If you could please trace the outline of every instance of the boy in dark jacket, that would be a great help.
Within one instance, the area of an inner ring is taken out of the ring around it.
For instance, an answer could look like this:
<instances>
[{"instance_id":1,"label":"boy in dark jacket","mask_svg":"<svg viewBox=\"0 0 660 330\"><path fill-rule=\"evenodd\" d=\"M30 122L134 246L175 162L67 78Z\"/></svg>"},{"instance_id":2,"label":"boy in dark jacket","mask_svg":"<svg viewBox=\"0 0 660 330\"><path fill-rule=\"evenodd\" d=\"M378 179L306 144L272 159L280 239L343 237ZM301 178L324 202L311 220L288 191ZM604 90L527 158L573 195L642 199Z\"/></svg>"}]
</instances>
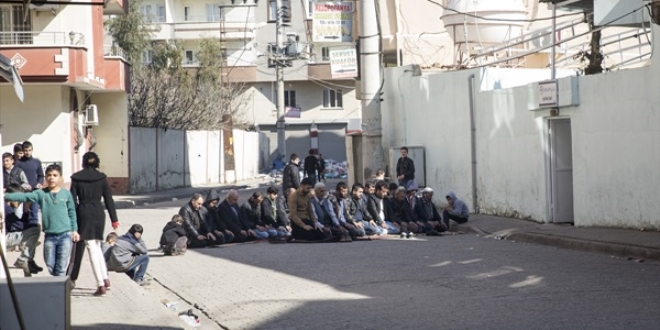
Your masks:
<instances>
[{"instance_id":1,"label":"boy in dark jacket","mask_svg":"<svg viewBox=\"0 0 660 330\"><path fill-rule=\"evenodd\" d=\"M228 229L227 225L224 220L220 216L219 212L220 196L216 191L212 189L207 196L206 200L203 205L207 209L208 213L207 226L208 230L216 236L219 240L223 240L224 244L231 243L234 241L235 235Z\"/></svg>"},{"instance_id":2,"label":"boy in dark jacket","mask_svg":"<svg viewBox=\"0 0 660 330\"><path fill-rule=\"evenodd\" d=\"M175 214L169 222L164 226L160 241L161 247L165 255L173 255L173 256L185 254L187 247L187 241L186 232L183 226L184 219L179 214Z\"/></svg>"}]
</instances>

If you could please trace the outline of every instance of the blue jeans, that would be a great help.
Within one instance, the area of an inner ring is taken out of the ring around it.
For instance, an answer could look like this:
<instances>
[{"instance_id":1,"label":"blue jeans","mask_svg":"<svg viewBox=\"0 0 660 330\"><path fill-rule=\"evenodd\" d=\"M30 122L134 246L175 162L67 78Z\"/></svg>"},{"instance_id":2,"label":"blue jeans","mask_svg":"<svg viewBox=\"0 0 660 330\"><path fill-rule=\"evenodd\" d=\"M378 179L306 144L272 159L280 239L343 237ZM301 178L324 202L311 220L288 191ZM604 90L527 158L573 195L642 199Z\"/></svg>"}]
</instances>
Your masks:
<instances>
[{"instance_id":1,"label":"blue jeans","mask_svg":"<svg viewBox=\"0 0 660 330\"><path fill-rule=\"evenodd\" d=\"M378 235L387 234L387 229L383 228L382 227L377 225L375 226L370 223L370 222L362 220L361 223L363 224L366 235Z\"/></svg>"},{"instance_id":2,"label":"blue jeans","mask_svg":"<svg viewBox=\"0 0 660 330\"><path fill-rule=\"evenodd\" d=\"M142 254L137 256L136 256L131 266L126 269L125 273L135 281L142 281L147 270L149 262L149 256L146 254Z\"/></svg>"},{"instance_id":3,"label":"blue jeans","mask_svg":"<svg viewBox=\"0 0 660 330\"><path fill-rule=\"evenodd\" d=\"M46 266L50 274L54 276L65 276L71 253L72 245L73 244L71 232L65 232L67 233L55 234L45 233L44 250L44 258Z\"/></svg>"},{"instance_id":4,"label":"blue jeans","mask_svg":"<svg viewBox=\"0 0 660 330\"><path fill-rule=\"evenodd\" d=\"M387 231L388 234L398 234L401 232L400 228L396 227L393 223L389 221L385 221L386 224L388 228Z\"/></svg>"},{"instance_id":5,"label":"blue jeans","mask_svg":"<svg viewBox=\"0 0 660 330\"><path fill-rule=\"evenodd\" d=\"M291 236L291 232L282 227L279 227L283 229L279 229L278 227L277 232L277 237L286 237Z\"/></svg>"},{"instance_id":6,"label":"blue jeans","mask_svg":"<svg viewBox=\"0 0 660 330\"><path fill-rule=\"evenodd\" d=\"M266 239L270 237L274 237L278 236L278 233L276 229L272 228L268 228L264 231L259 230L258 228L254 228L253 230L256 234L255 238L258 239Z\"/></svg>"}]
</instances>

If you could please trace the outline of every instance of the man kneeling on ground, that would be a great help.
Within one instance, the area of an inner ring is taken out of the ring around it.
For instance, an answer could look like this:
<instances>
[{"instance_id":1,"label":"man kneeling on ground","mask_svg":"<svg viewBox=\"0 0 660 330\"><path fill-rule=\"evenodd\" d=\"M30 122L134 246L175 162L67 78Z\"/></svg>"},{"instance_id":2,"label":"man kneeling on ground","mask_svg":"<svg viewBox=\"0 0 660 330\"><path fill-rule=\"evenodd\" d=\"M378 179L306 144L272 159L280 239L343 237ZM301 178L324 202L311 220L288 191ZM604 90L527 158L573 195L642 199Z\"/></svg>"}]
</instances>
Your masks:
<instances>
[{"instance_id":1,"label":"man kneeling on ground","mask_svg":"<svg viewBox=\"0 0 660 330\"><path fill-rule=\"evenodd\" d=\"M191 197L190 201L179 210L179 214L184 218L184 227L186 231L188 239L188 248L202 248L208 246L212 246L219 245L224 243L224 237L217 237L209 231L208 223L210 222L210 218L209 211L203 206L204 200L200 193L196 193Z\"/></svg>"},{"instance_id":2,"label":"man kneeling on ground","mask_svg":"<svg viewBox=\"0 0 660 330\"><path fill-rule=\"evenodd\" d=\"M469 210L467 205L461 200L457 198L453 191L451 191L446 195L446 199L449 205L443 210L443 221L446 227L449 228L449 220L453 220L459 224L467 222L469 217Z\"/></svg>"},{"instance_id":3,"label":"man kneeling on ground","mask_svg":"<svg viewBox=\"0 0 660 330\"><path fill-rule=\"evenodd\" d=\"M292 235L295 240L300 241L324 241L326 236L316 218L310 201L311 197L310 191L311 191L313 182L309 177L302 180L300 187L288 197L289 216L292 223Z\"/></svg>"}]
</instances>

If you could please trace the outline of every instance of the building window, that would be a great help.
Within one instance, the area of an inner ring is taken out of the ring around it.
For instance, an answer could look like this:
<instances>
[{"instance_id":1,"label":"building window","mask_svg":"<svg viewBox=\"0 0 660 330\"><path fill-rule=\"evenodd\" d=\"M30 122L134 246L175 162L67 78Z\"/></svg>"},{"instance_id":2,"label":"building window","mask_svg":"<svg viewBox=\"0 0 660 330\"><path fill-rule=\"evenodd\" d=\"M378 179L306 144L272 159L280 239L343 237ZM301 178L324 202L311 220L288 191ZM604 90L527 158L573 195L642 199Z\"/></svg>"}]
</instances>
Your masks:
<instances>
[{"instance_id":1,"label":"building window","mask_svg":"<svg viewBox=\"0 0 660 330\"><path fill-rule=\"evenodd\" d=\"M195 63L195 58L194 51L192 50L185 50L184 64L189 65L191 65Z\"/></svg>"},{"instance_id":2,"label":"building window","mask_svg":"<svg viewBox=\"0 0 660 330\"><path fill-rule=\"evenodd\" d=\"M321 47L321 61L324 62L329 62L330 60L330 47Z\"/></svg>"},{"instance_id":3,"label":"building window","mask_svg":"<svg viewBox=\"0 0 660 330\"><path fill-rule=\"evenodd\" d=\"M33 44L33 37L31 19L31 15L27 14L27 21L23 22L24 14L23 5L0 5L0 44ZM68 44L68 38L64 38L66 39L59 41Z\"/></svg>"},{"instance_id":4,"label":"building window","mask_svg":"<svg viewBox=\"0 0 660 330\"><path fill-rule=\"evenodd\" d=\"M210 22L217 22L221 20L221 10L219 5L217 4L206 4L206 11L207 21Z\"/></svg>"},{"instance_id":5,"label":"building window","mask_svg":"<svg viewBox=\"0 0 660 330\"><path fill-rule=\"evenodd\" d=\"M277 21L277 5L276 0L268 0L268 21L272 23ZM283 15L283 22L291 22L291 9L289 0L282 0L282 9L280 13Z\"/></svg>"},{"instance_id":6,"label":"building window","mask_svg":"<svg viewBox=\"0 0 660 330\"><path fill-rule=\"evenodd\" d=\"M324 90L323 91L323 108L343 108L342 90L326 89Z\"/></svg>"},{"instance_id":7,"label":"building window","mask_svg":"<svg viewBox=\"0 0 660 330\"><path fill-rule=\"evenodd\" d=\"M142 13L145 22L150 23L153 21L154 17L151 5L142 5L144 6L140 6L140 12Z\"/></svg>"},{"instance_id":8,"label":"building window","mask_svg":"<svg viewBox=\"0 0 660 330\"><path fill-rule=\"evenodd\" d=\"M296 94L295 90L285 90L284 93L284 99L285 107L296 107Z\"/></svg>"},{"instance_id":9,"label":"building window","mask_svg":"<svg viewBox=\"0 0 660 330\"><path fill-rule=\"evenodd\" d=\"M146 64L151 64L153 61L153 54L154 54L152 50L144 50L142 54L143 63Z\"/></svg>"},{"instance_id":10,"label":"building window","mask_svg":"<svg viewBox=\"0 0 660 330\"><path fill-rule=\"evenodd\" d=\"M155 21L158 22L166 22L166 15L165 6L163 5L157 5L156 8L156 14Z\"/></svg>"},{"instance_id":11,"label":"building window","mask_svg":"<svg viewBox=\"0 0 660 330\"><path fill-rule=\"evenodd\" d=\"M192 9L190 6L184 6L184 21L189 21L191 19L191 15Z\"/></svg>"}]
</instances>

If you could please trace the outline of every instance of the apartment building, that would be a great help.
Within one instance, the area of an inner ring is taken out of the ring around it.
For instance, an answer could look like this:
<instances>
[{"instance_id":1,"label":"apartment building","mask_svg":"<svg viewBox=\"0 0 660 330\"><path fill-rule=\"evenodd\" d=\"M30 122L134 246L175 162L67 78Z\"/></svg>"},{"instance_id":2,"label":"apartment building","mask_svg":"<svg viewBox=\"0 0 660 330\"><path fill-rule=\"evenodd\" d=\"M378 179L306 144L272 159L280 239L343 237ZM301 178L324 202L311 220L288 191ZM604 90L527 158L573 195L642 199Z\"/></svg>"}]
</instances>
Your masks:
<instances>
[{"instance_id":1,"label":"apartment building","mask_svg":"<svg viewBox=\"0 0 660 330\"><path fill-rule=\"evenodd\" d=\"M69 180L70 175L81 168L82 155L89 149L99 153L103 159L101 168L109 177L114 188L121 192L128 181L128 118L127 109L128 65L122 57L119 49L104 45L103 16L126 14L127 0L94 1L86 5L76 5L77 0L73 0L71 4L31 4L26 8L19 4L0 3L0 53L11 60L23 80L25 99L22 103L15 95L12 86L0 79L0 123L2 127L2 152L12 152L12 144L28 140L33 143L35 156L41 159L45 166L54 163L62 165L65 182Z\"/></svg>"},{"instance_id":2,"label":"apartment building","mask_svg":"<svg viewBox=\"0 0 660 330\"><path fill-rule=\"evenodd\" d=\"M270 160L277 158L276 107L277 99L274 62L270 59L276 39L276 27L277 9L275 0L145 0L141 5L140 9L154 26L159 26L154 35L154 40L179 40L184 46L183 53L184 65L193 67L197 65L196 53L203 38L215 38L220 42L224 64L221 70L223 81L241 87L243 91L236 99L234 107L240 107L243 118L270 137ZM285 91L287 153L307 154L310 148L318 148L325 157L341 161L346 159L345 137L347 130L360 126L361 108L355 94L355 81L353 77L341 78L333 77L330 64L330 55L333 50L354 49L357 32L345 30L342 40L312 43L314 0L282 0L282 13L284 21L283 39L292 41L297 40L300 57L289 61L284 71ZM145 54L145 60L149 60L149 54ZM348 3L351 9L354 3Z\"/></svg>"}]
</instances>

